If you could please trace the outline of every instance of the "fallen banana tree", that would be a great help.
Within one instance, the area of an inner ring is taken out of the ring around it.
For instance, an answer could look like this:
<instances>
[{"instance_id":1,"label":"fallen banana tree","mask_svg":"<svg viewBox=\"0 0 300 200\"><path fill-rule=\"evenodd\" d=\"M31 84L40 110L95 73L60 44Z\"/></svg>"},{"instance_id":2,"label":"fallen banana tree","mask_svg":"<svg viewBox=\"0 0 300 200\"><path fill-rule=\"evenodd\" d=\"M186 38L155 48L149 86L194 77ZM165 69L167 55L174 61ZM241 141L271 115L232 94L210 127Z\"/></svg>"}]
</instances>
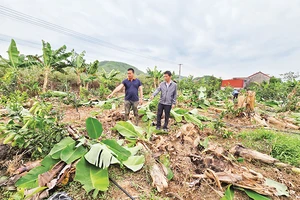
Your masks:
<instances>
[{"instance_id":1,"label":"fallen banana tree","mask_svg":"<svg viewBox=\"0 0 300 200\"><path fill-rule=\"evenodd\" d=\"M191 154L190 156L194 164L198 166L202 170L202 174L196 174L192 176L198 180L188 183L190 187L194 186L204 179L204 180L208 179L213 180L221 192L218 192L218 194L223 194L223 188L221 184L224 183L231 185L238 189L245 191L247 195L254 195L262 199L270 199L265 196L289 196L288 188L283 184L267 178L261 174L253 170L236 163L231 155L241 156L242 157L256 159L263 162L268 163L276 163L277 160L267 155L245 148L241 146L236 146L229 151L233 154L228 154L223 148L217 145L213 144L208 144L207 148L202 152L198 155ZM227 194L230 191L225 191L225 197Z\"/></svg>"},{"instance_id":2,"label":"fallen banana tree","mask_svg":"<svg viewBox=\"0 0 300 200\"><path fill-rule=\"evenodd\" d=\"M243 158L251 160L257 160L261 162L269 164L273 164L279 167L282 167L286 169L290 169L294 172L300 174L300 168L295 167L285 163L283 163L276 159L266 154L261 153L257 151L247 148L239 144L231 148L229 151L232 155L237 156L243 157Z\"/></svg>"},{"instance_id":3,"label":"fallen banana tree","mask_svg":"<svg viewBox=\"0 0 300 200\"><path fill-rule=\"evenodd\" d=\"M48 197L51 190L60 185L66 185L74 176L74 180L80 182L87 193L93 191L93 196L96 197L99 191L104 191L108 190L109 184L109 166L113 164L120 164L135 172L139 170L143 167L145 160L144 155L137 155L142 148L140 145L136 145L129 147L124 145L124 141L120 140L107 139L101 138L103 130L102 125L99 121L93 118L88 118L86 121L86 126L88 137L81 137L75 140L70 137L66 137L53 147L48 155L41 161L40 165L32 169L28 172L24 172L18 175L18 180L14 180L19 192L16 194L23 198L24 196L28 199L42 199Z\"/></svg>"},{"instance_id":4,"label":"fallen banana tree","mask_svg":"<svg viewBox=\"0 0 300 200\"><path fill-rule=\"evenodd\" d=\"M169 159L167 155L163 155L158 159L153 158L153 154L147 145L152 145L149 141L153 133L160 134L166 134L163 132L155 129L155 127L151 126L149 122L148 126L144 129L134 125L130 122L120 121L116 123L116 124L113 130L115 130L123 136L124 136L127 141L131 144L141 144L144 148L144 152L146 153L147 161L152 179L152 186L157 188L158 193L164 191L168 186L168 180L171 180L173 178L173 174L170 168L170 163Z\"/></svg>"}]
</instances>

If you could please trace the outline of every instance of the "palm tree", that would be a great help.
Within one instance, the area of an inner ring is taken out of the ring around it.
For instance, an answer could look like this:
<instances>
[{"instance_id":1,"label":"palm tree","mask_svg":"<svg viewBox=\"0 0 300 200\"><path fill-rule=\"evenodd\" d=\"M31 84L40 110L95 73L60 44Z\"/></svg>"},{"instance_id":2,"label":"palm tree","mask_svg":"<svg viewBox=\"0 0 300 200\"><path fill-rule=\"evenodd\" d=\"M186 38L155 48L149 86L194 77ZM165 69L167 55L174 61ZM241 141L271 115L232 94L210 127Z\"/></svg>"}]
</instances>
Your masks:
<instances>
[{"instance_id":1,"label":"palm tree","mask_svg":"<svg viewBox=\"0 0 300 200\"><path fill-rule=\"evenodd\" d=\"M70 66L67 59L68 58L72 55L71 51L66 53L66 47L65 45L61 47L56 50L52 50L51 46L48 42L42 41L43 46L42 50L44 55L40 56L34 56L33 58L37 60L39 62L39 66L43 68L44 70L44 74L43 93L46 92L48 84L49 75L51 71L58 71L63 72L63 68Z\"/></svg>"},{"instance_id":2,"label":"palm tree","mask_svg":"<svg viewBox=\"0 0 300 200\"><path fill-rule=\"evenodd\" d=\"M81 84L81 75L86 69L87 64L85 63L84 54L85 56L85 52L84 50L81 54L77 54L74 50L72 51L71 64L74 70L76 75L77 75L77 84L80 88Z\"/></svg>"},{"instance_id":3,"label":"palm tree","mask_svg":"<svg viewBox=\"0 0 300 200\"><path fill-rule=\"evenodd\" d=\"M153 84L154 88L157 88L158 84L159 86L159 81L163 75L162 71L161 70L157 70L157 66L156 65L152 71L150 68L147 68L147 71L148 77L153 79Z\"/></svg>"}]
</instances>

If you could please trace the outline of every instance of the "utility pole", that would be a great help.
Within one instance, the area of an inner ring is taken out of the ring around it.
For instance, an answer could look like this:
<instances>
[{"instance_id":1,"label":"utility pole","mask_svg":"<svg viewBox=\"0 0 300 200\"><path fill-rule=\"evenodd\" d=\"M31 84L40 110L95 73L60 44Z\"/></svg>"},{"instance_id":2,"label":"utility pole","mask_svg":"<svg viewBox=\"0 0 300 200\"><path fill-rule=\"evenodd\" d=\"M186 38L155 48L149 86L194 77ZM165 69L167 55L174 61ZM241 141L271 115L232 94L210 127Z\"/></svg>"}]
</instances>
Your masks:
<instances>
[{"instance_id":1,"label":"utility pole","mask_svg":"<svg viewBox=\"0 0 300 200\"><path fill-rule=\"evenodd\" d=\"M183 64L178 64L179 66L179 82L181 79L181 68Z\"/></svg>"}]
</instances>

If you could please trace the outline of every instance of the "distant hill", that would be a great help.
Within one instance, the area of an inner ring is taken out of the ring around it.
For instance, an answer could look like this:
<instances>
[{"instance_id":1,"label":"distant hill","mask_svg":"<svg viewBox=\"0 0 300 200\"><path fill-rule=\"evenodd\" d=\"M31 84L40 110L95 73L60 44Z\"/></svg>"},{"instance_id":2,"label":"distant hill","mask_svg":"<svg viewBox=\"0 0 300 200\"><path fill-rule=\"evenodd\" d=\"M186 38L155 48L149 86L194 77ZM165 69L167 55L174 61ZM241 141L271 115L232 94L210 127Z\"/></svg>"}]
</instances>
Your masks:
<instances>
[{"instance_id":1,"label":"distant hill","mask_svg":"<svg viewBox=\"0 0 300 200\"><path fill-rule=\"evenodd\" d=\"M120 71L122 73L126 73L128 68L132 68L134 69L136 74L138 75L140 74L144 74L144 72L135 67L128 64L122 62L110 61L101 61L99 64L99 69L103 69L108 72L109 72L113 69Z\"/></svg>"}]
</instances>

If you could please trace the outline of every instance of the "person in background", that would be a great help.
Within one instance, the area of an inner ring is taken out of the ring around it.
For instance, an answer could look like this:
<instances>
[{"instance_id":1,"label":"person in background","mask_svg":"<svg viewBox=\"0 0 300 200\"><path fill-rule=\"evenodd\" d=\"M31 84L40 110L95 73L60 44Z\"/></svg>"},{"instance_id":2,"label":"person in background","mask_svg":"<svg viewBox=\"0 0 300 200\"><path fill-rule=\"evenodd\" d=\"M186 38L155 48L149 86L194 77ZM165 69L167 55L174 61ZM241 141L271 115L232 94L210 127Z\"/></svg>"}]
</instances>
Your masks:
<instances>
[{"instance_id":1,"label":"person in background","mask_svg":"<svg viewBox=\"0 0 300 200\"><path fill-rule=\"evenodd\" d=\"M143 90L141 81L135 77L133 68L129 68L127 71L127 79L123 80L123 82L113 90L113 92L107 98L111 98L115 93L119 91L124 87L125 87L125 103L124 101L125 107L125 121L129 120L129 116L131 108L132 108L135 118L135 124L138 125L139 116L138 115L138 104L142 104L143 102ZM139 97L140 94L140 99Z\"/></svg>"},{"instance_id":2,"label":"person in background","mask_svg":"<svg viewBox=\"0 0 300 200\"><path fill-rule=\"evenodd\" d=\"M239 92L237 89L234 89L232 93L233 97L233 100L238 98Z\"/></svg>"},{"instance_id":3,"label":"person in background","mask_svg":"<svg viewBox=\"0 0 300 200\"><path fill-rule=\"evenodd\" d=\"M173 74L169 71L165 71L167 72L164 72L164 82L160 83L159 87L155 91L150 98L151 101L159 92L161 93L160 100L158 105L157 118L157 122L156 129L160 130L161 128L161 118L164 110L165 116L165 122L163 128L164 131L168 131L168 124L170 116L170 112L172 108L174 108L176 104L177 92L177 84L171 80Z\"/></svg>"}]
</instances>

